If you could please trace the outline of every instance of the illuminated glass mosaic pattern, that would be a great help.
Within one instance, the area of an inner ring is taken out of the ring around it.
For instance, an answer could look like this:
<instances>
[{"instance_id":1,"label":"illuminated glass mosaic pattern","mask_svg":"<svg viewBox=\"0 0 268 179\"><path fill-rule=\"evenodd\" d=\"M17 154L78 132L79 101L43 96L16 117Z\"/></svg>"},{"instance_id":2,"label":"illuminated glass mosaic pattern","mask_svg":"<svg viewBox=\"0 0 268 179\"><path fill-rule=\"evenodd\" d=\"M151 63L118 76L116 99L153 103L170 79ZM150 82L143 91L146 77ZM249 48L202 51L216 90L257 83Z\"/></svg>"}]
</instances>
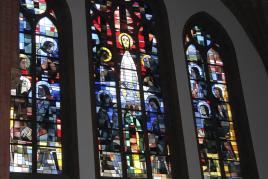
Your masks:
<instances>
[{"instance_id":1,"label":"illuminated glass mosaic pattern","mask_svg":"<svg viewBox=\"0 0 268 179\"><path fill-rule=\"evenodd\" d=\"M240 161L231 109L231 106L229 102L227 86L228 86L225 76L224 65L219 52L221 50L221 46L215 43L213 38L200 27L199 26L195 26L187 32L185 44L186 46L186 54L190 84L194 114L198 140L202 172L204 179L220 179L224 178L229 179L242 179L240 168Z\"/></svg>"},{"instance_id":2,"label":"illuminated glass mosaic pattern","mask_svg":"<svg viewBox=\"0 0 268 179\"><path fill-rule=\"evenodd\" d=\"M56 174L62 173L62 134L61 109L61 91L59 65L60 65L58 41L58 34L57 29L53 23L46 15L37 21L36 18L39 15L29 16L32 11L23 11L26 2L28 9L32 9L36 11L36 8L43 9L45 14L46 8L42 8L47 2L39 0L40 1L21 1L21 11L19 15L20 33L19 37L20 51L17 68L12 68L10 123L10 172L31 173ZM33 3L35 8L31 8L31 3ZM36 24L32 27L30 24Z\"/></svg>"},{"instance_id":3,"label":"illuminated glass mosaic pattern","mask_svg":"<svg viewBox=\"0 0 268 179\"><path fill-rule=\"evenodd\" d=\"M23 8L30 13L35 14L42 14L46 11L47 7L46 1L44 0L20 0L20 4L22 8Z\"/></svg>"},{"instance_id":4,"label":"illuminated glass mosaic pattern","mask_svg":"<svg viewBox=\"0 0 268 179\"><path fill-rule=\"evenodd\" d=\"M91 0L89 10L89 29L91 38L92 52L93 55L90 61L94 72L93 76L96 101L96 110L95 117L97 144L96 151L98 158L99 177L141 178L149 178L162 179L171 178L171 170L169 146L167 142L165 110L165 107L160 86L158 48L154 17L149 6L142 0L115 1L109 0Z\"/></svg>"}]
</instances>

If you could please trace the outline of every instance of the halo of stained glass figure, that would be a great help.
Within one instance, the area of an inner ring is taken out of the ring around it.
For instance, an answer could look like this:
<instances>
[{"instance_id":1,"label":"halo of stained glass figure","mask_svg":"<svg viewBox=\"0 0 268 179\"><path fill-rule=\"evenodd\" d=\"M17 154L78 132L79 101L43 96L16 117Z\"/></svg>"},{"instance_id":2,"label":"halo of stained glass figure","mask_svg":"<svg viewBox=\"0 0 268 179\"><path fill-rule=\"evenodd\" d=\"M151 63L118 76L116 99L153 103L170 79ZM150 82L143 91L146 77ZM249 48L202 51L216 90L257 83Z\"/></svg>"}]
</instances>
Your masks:
<instances>
[{"instance_id":1,"label":"halo of stained glass figure","mask_svg":"<svg viewBox=\"0 0 268 179\"><path fill-rule=\"evenodd\" d=\"M171 170L169 146L167 141L165 112L164 107L164 103L160 86L158 47L154 16L148 4L141 0L121 0L117 1L107 0L91 0L89 4L89 32L91 39L89 43L92 48L89 65L91 63L94 90L96 98L95 129L97 145L96 148L98 175L102 177L141 178L171 178Z\"/></svg>"},{"instance_id":2,"label":"halo of stained glass figure","mask_svg":"<svg viewBox=\"0 0 268 179\"><path fill-rule=\"evenodd\" d=\"M17 67L12 69L10 123L10 172L27 173L54 174L62 174L62 133L61 128L62 124L61 113L61 94L60 71L59 72L60 63L58 33L57 28L54 24L55 20L55 15L53 9L48 9L46 0L20 0L19 27L19 47L20 53L18 60Z\"/></svg>"},{"instance_id":3,"label":"halo of stained glass figure","mask_svg":"<svg viewBox=\"0 0 268 179\"><path fill-rule=\"evenodd\" d=\"M225 67L221 55L220 55L223 51L220 43L216 43L214 38L209 33L204 30L206 28L196 25L198 26L193 26L186 31L185 39L186 61L188 68L188 73L191 91L195 122L199 148L200 160L202 171L203 179L241 179L240 162L232 114L231 107L228 96L228 86L224 71Z\"/></svg>"}]
</instances>

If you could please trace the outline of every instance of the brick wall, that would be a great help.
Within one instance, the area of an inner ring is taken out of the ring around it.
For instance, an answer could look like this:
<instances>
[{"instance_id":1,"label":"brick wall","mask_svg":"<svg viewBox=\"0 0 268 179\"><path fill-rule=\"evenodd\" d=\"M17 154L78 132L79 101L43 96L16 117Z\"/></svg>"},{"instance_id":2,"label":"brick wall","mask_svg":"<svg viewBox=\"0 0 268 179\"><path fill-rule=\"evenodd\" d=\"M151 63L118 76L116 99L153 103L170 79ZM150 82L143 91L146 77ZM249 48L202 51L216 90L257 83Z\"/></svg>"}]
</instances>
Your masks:
<instances>
[{"instance_id":1,"label":"brick wall","mask_svg":"<svg viewBox=\"0 0 268 179\"><path fill-rule=\"evenodd\" d=\"M18 1L14 0L1 0L0 3L0 179L9 179L9 137L9 115L10 93L10 73L12 65L17 64L19 50L18 52Z\"/></svg>"}]
</instances>

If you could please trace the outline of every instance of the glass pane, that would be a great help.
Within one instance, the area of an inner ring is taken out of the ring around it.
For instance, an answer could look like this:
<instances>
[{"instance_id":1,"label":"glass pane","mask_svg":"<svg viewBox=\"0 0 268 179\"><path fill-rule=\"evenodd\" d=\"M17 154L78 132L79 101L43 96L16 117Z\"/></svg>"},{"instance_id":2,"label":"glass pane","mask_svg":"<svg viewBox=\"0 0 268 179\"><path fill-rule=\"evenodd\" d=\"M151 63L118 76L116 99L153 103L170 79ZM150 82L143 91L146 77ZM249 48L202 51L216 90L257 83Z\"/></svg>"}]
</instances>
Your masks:
<instances>
[{"instance_id":1,"label":"glass pane","mask_svg":"<svg viewBox=\"0 0 268 179\"><path fill-rule=\"evenodd\" d=\"M126 155L127 163L127 171L128 177L132 177L131 178L135 177L142 178L146 178L147 176L146 164L145 160L145 156L136 154L132 154L134 155Z\"/></svg>"},{"instance_id":2,"label":"glass pane","mask_svg":"<svg viewBox=\"0 0 268 179\"><path fill-rule=\"evenodd\" d=\"M191 34L194 39L199 45L205 46L209 46L211 43L211 38L210 34L208 34L204 31L203 30L203 29L198 26L194 26L191 30Z\"/></svg>"},{"instance_id":3,"label":"glass pane","mask_svg":"<svg viewBox=\"0 0 268 179\"><path fill-rule=\"evenodd\" d=\"M154 156L154 155L150 157L151 159L151 164L153 176L154 179L171 179L171 164L168 158L164 156Z\"/></svg>"},{"instance_id":4,"label":"glass pane","mask_svg":"<svg viewBox=\"0 0 268 179\"><path fill-rule=\"evenodd\" d=\"M199 53L199 52L194 45L190 45L187 50L186 52L187 60L190 61L196 62L201 61L201 57Z\"/></svg>"},{"instance_id":5,"label":"glass pane","mask_svg":"<svg viewBox=\"0 0 268 179\"><path fill-rule=\"evenodd\" d=\"M32 107L31 100L29 100L26 98L21 98L13 97L15 98L11 98L11 106L10 115L10 119L23 120L31 120L32 118Z\"/></svg>"},{"instance_id":6,"label":"glass pane","mask_svg":"<svg viewBox=\"0 0 268 179\"><path fill-rule=\"evenodd\" d=\"M98 142L99 144L98 149L101 151L115 151L119 152L120 150L120 141L119 132L118 130L104 129L100 129L99 132Z\"/></svg>"},{"instance_id":7,"label":"glass pane","mask_svg":"<svg viewBox=\"0 0 268 179\"><path fill-rule=\"evenodd\" d=\"M23 145L10 145L10 172L16 172L27 173L32 172L32 147Z\"/></svg>"},{"instance_id":8,"label":"glass pane","mask_svg":"<svg viewBox=\"0 0 268 179\"><path fill-rule=\"evenodd\" d=\"M17 121L11 120L10 123L10 127L11 141L9 142L16 144L31 144L32 142L32 129L31 122Z\"/></svg>"},{"instance_id":9,"label":"glass pane","mask_svg":"<svg viewBox=\"0 0 268 179\"><path fill-rule=\"evenodd\" d=\"M210 78L211 82L224 83L226 82L225 74L222 67L218 66L215 66L209 65Z\"/></svg>"},{"instance_id":10,"label":"glass pane","mask_svg":"<svg viewBox=\"0 0 268 179\"><path fill-rule=\"evenodd\" d=\"M26 34L22 33L20 33L19 36L19 45L20 51L21 53L25 53L30 54L32 51L32 42L31 35Z\"/></svg>"},{"instance_id":11,"label":"glass pane","mask_svg":"<svg viewBox=\"0 0 268 179\"><path fill-rule=\"evenodd\" d=\"M61 174L62 172L62 152L61 148L56 148L42 147L38 147L37 154L37 173L50 174Z\"/></svg>"},{"instance_id":12,"label":"glass pane","mask_svg":"<svg viewBox=\"0 0 268 179\"><path fill-rule=\"evenodd\" d=\"M30 24L29 23L24 16L23 13L20 13L19 16L19 26L20 32L26 32L31 30Z\"/></svg>"},{"instance_id":13,"label":"glass pane","mask_svg":"<svg viewBox=\"0 0 268 179\"><path fill-rule=\"evenodd\" d=\"M47 7L46 2L45 0L20 0L20 3L21 7L25 8L29 12L33 14L41 14L45 12Z\"/></svg>"},{"instance_id":14,"label":"glass pane","mask_svg":"<svg viewBox=\"0 0 268 179\"><path fill-rule=\"evenodd\" d=\"M120 153L106 152L100 152L99 156L100 164L100 175L106 177L122 177L122 166L121 155Z\"/></svg>"},{"instance_id":15,"label":"glass pane","mask_svg":"<svg viewBox=\"0 0 268 179\"><path fill-rule=\"evenodd\" d=\"M214 49L210 49L207 53L208 63L210 64L223 66L223 63L220 56L219 57L218 51L217 53Z\"/></svg>"},{"instance_id":16,"label":"glass pane","mask_svg":"<svg viewBox=\"0 0 268 179\"><path fill-rule=\"evenodd\" d=\"M41 146L62 147L61 146L61 140L62 134L61 125L59 124L42 123L38 123L37 126L37 144Z\"/></svg>"},{"instance_id":17,"label":"glass pane","mask_svg":"<svg viewBox=\"0 0 268 179\"><path fill-rule=\"evenodd\" d=\"M45 17L46 18L42 18L38 23L36 27L36 34L47 36L56 37L58 37L58 34L57 29L49 18Z\"/></svg>"},{"instance_id":18,"label":"glass pane","mask_svg":"<svg viewBox=\"0 0 268 179\"><path fill-rule=\"evenodd\" d=\"M226 179L242 179L241 173L240 164L239 162L227 161L225 161L224 164L224 168L225 172L224 170L226 177Z\"/></svg>"}]
</instances>

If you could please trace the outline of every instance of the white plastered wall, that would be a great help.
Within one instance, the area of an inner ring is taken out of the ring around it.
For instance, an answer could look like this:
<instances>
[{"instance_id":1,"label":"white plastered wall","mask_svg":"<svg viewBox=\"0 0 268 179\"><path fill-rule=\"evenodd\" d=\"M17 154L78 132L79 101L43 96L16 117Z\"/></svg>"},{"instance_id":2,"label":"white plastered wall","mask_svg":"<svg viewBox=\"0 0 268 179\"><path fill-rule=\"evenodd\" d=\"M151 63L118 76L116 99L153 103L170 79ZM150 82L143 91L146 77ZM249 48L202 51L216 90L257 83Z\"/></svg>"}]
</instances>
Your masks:
<instances>
[{"instance_id":1,"label":"white plastered wall","mask_svg":"<svg viewBox=\"0 0 268 179\"><path fill-rule=\"evenodd\" d=\"M261 60L259 56L239 23L227 8L218 0L164 0L167 8L169 20L172 43L174 62L175 67L182 120L186 149L190 179L201 179L198 155L196 146L196 142L191 104L187 78L186 68L184 60L183 43L182 34L184 25L189 18L196 13L201 11L205 11L221 23L233 41L237 57L248 116L259 173L261 179L268 179L268 170L266 169L268 165L268 143L267 136L268 117L265 112L268 108L266 101L268 101L268 78ZM73 24L74 60L76 81L75 79L76 91L77 116L80 176L81 179L95 179L93 140L93 132L91 120L90 91L89 85L87 33L86 28L85 0L67 0L71 12Z\"/></svg>"}]
</instances>

